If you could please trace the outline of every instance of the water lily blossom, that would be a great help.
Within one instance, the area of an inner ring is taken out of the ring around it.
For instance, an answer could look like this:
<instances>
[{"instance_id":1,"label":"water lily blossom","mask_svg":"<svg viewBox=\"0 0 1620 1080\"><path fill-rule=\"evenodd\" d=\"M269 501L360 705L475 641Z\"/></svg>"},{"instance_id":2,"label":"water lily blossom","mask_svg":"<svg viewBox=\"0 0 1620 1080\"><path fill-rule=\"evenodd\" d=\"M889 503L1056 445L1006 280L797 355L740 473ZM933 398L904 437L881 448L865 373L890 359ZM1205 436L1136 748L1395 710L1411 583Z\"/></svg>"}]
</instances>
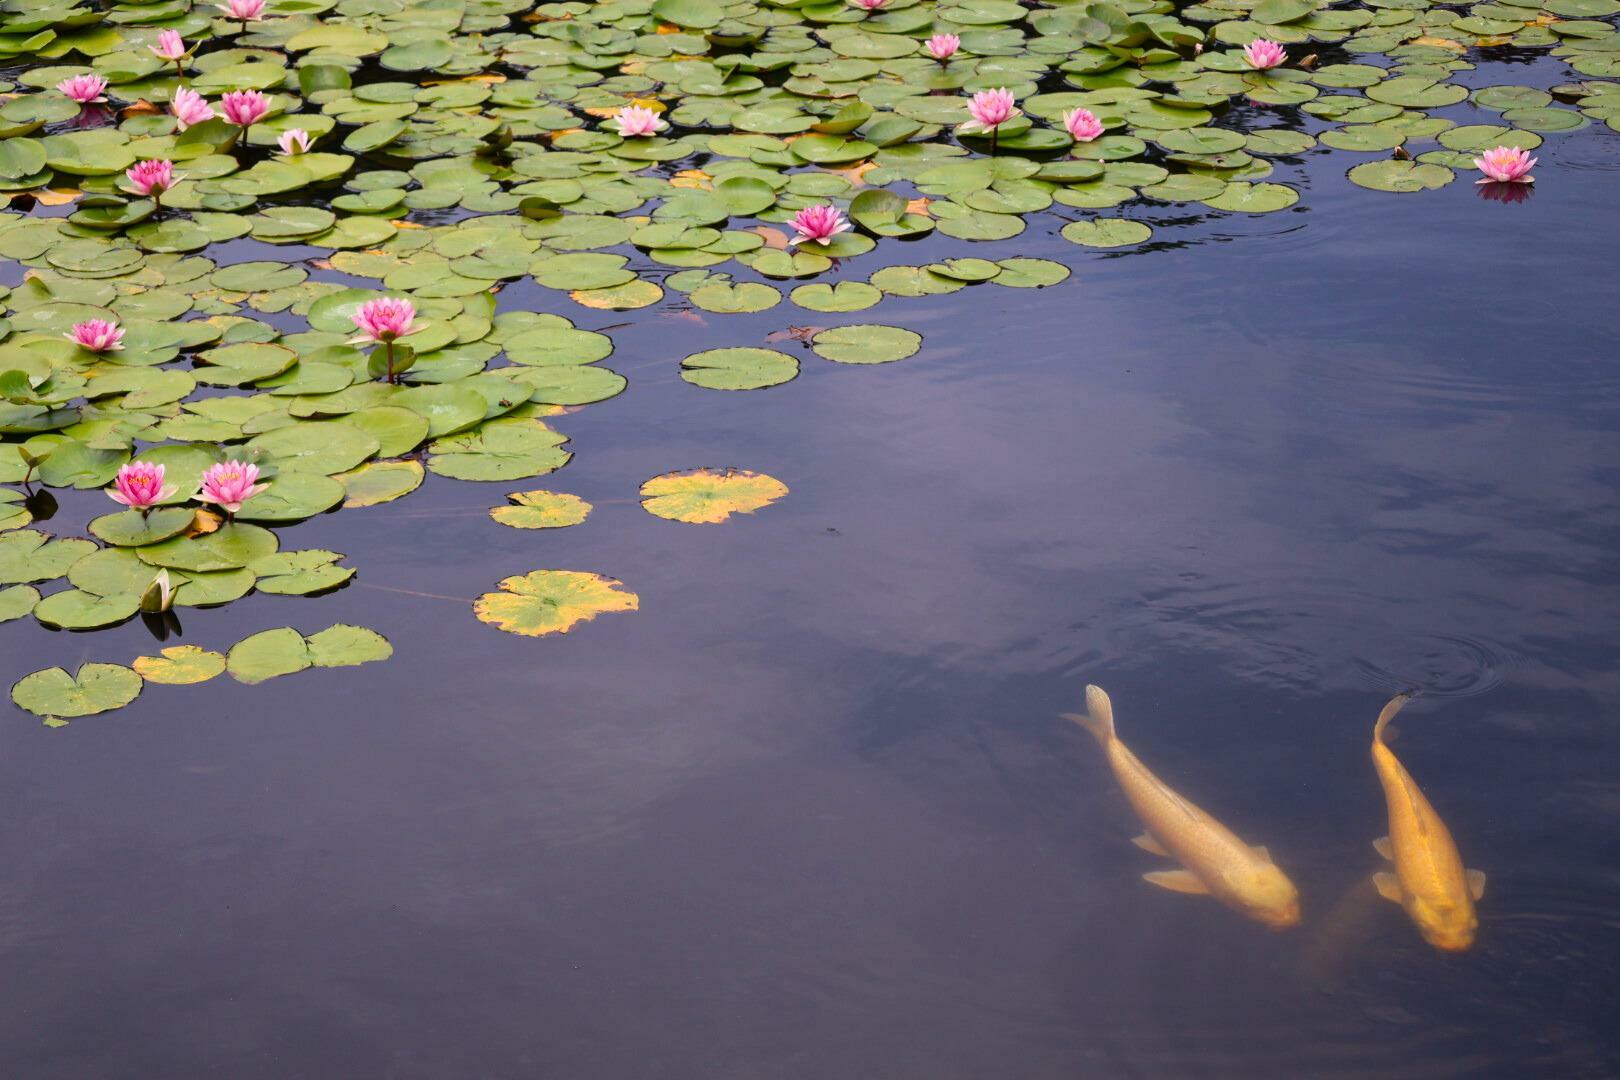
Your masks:
<instances>
[{"instance_id":1,"label":"water lily blossom","mask_svg":"<svg viewBox=\"0 0 1620 1080\"><path fill-rule=\"evenodd\" d=\"M244 23L258 20L262 18L266 0L226 0L226 3L215 5L231 18L236 19Z\"/></svg>"},{"instance_id":2,"label":"water lily blossom","mask_svg":"<svg viewBox=\"0 0 1620 1080\"><path fill-rule=\"evenodd\" d=\"M1076 108L1065 113L1063 117L1064 126L1070 136L1078 142L1090 142L1101 136L1106 129L1095 113L1083 108Z\"/></svg>"},{"instance_id":3,"label":"water lily blossom","mask_svg":"<svg viewBox=\"0 0 1620 1080\"><path fill-rule=\"evenodd\" d=\"M172 30L164 30L159 33L157 46L148 46L149 51L159 58L170 61L178 61L186 56L187 50L182 36L179 32Z\"/></svg>"},{"instance_id":4,"label":"water lily blossom","mask_svg":"<svg viewBox=\"0 0 1620 1080\"><path fill-rule=\"evenodd\" d=\"M935 59L943 63L949 60L960 48L960 39L957 34L935 34L927 40L926 47L929 54Z\"/></svg>"},{"instance_id":5,"label":"water lily blossom","mask_svg":"<svg viewBox=\"0 0 1620 1080\"><path fill-rule=\"evenodd\" d=\"M221 100L221 111L226 120L245 129L252 124L264 118L270 111L270 98L257 90L239 90L225 93Z\"/></svg>"},{"instance_id":6,"label":"water lily blossom","mask_svg":"<svg viewBox=\"0 0 1620 1080\"><path fill-rule=\"evenodd\" d=\"M825 243L835 235L850 230L852 226L832 203L808 206L798 211L789 222L798 234L789 241L790 245L804 242Z\"/></svg>"},{"instance_id":7,"label":"water lily blossom","mask_svg":"<svg viewBox=\"0 0 1620 1080\"><path fill-rule=\"evenodd\" d=\"M150 159L141 161L126 171L125 175L131 189L138 195L158 200L161 195L172 187L178 178L174 175L172 162L161 159Z\"/></svg>"},{"instance_id":8,"label":"water lily blossom","mask_svg":"<svg viewBox=\"0 0 1620 1080\"><path fill-rule=\"evenodd\" d=\"M165 465L146 462L131 462L120 467L116 475L113 488L105 491L109 498L132 509L145 513L155 505L173 496L178 490L178 486L164 483Z\"/></svg>"},{"instance_id":9,"label":"water lily blossom","mask_svg":"<svg viewBox=\"0 0 1620 1080\"><path fill-rule=\"evenodd\" d=\"M106 100L105 93L108 83L103 77L93 74L82 74L65 79L58 83L56 88L70 99L82 105Z\"/></svg>"},{"instance_id":10,"label":"water lily blossom","mask_svg":"<svg viewBox=\"0 0 1620 1080\"><path fill-rule=\"evenodd\" d=\"M1003 88L980 91L973 95L968 104L972 119L959 127L963 131L994 131L1001 125L1023 113L1015 105L1015 98L1010 90Z\"/></svg>"},{"instance_id":11,"label":"water lily blossom","mask_svg":"<svg viewBox=\"0 0 1620 1080\"><path fill-rule=\"evenodd\" d=\"M625 106L619 110L615 117L618 133L625 138L633 137L652 136L668 126L653 109L636 106Z\"/></svg>"},{"instance_id":12,"label":"water lily blossom","mask_svg":"<svg viewBox=\"0 0 1620 1080\"><path fill-rule=\"evenodd\" d=\"M383 297L363 303L351 318L360 333L350 344L371 343L389 344L398 339L417 332L426 327L415 325L416 312L412 303L404 298Z\"/></svg>"},{"instance_id":13,"label":"water lily blossom","mask_svg":"<svg viewBox=\"0 0 1620 1080\"><path fill-rule=\"evenodd\" d=\"M875 11L881 9L887 4L887 0L850 0L851 3L867 11Z\"/></svg>"},{"instance_id":14,"label":"water lily blossom","mask_svg":"<svg viewBox=\"0 0 1620 1080\"><path fill-rule=\"evenodd\" d=\"M269 485L256 483L260 472L257 466L247 462L228 461L210 466L203 474L201 488L197 497L200 501L217 504L229 515L237 513L245 502L266 490Z\"/></svg>"},{"instance_id":15,"label":"water lily blossom","mask_svg":"<svg viewBox=\"0 0 1620 1080\"><path fill-rule=\"evenodd\" d=\"M1486 151L1478 158L1474 159L1474 163L1485 175L1476 184L1503 183L1529 184L1536 182L1530 172L1539 160L1530 156L1526 149L1502 145Z\"/></svg>"},{"instance_id":16,"label":"water lily blossom","mask_svg":"<svg viewBox=\"0 0 1620 1080\"><path fill-rule=\"evenodd\" d=\"M115 321L92 319L74 324L65 337L87 351L94 352L120 351L125 331Z\"/></svg>"},{"instance_id":17,"label":"water lily blossom","mask_svg":"<svg viewBox=\"0 0 1620 1080\"><path fill-rule=\"evenodd\" d=\"M292 128L283 133L278 139L277 145L284 156L294 156L308 153L312 144L312 139L308 132L300 128Z\"/></svg>"},{"instance_id":18,"label":"water lily blossom","mask_svg":"<svg viewBox=\"0 0 1620 1080\"><path fill-rule=\"evenodd\" d=\"M170 110L176 118L178 130L184 131L189 127L212 119L217 115L200 93L185 87L180 87L175 90L171 101Z\"/></svg>"},{"instance_id":19,"label":"water lily blossom","mask_svg":"<svg viewBox=\"0 0 1620 1080\"><path fill-rule=\"evenodd\" d=\"M1263 71L1279 66L1287 60L1286 49L1278 42L1258 37L1243 48L1244 59L1254 69Z\"/></svg>"}]
</instances>

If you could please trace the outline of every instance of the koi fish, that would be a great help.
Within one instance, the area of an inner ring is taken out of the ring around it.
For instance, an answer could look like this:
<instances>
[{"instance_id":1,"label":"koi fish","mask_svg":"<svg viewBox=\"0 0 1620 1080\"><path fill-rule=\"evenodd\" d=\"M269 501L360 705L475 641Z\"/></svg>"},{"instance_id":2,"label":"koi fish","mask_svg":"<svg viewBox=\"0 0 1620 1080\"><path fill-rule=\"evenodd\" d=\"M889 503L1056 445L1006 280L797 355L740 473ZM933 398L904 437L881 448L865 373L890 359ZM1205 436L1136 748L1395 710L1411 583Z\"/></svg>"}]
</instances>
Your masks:
<instances>
[{"instance_id":1,"label":"koi fish","mask_svg":"<svg viewBox=\"0 0 1620 1080\"><path fill-rule=\"evenodd\" d=\"M1478 923L1474 903L1483 896L1487 877L1482 871L1465 869L1453 838L1414 780L1385 744L1386 726L1413 695L1399 694L1384 707L1375 726L1371 751L1374 764L1386 797L1389 819L1389 834L1373 842L1377 852L1394 863L1394 872L1380 871L1372 879L1380 895L1402 906L1428 943L1439 950L1461 952L1472 946Z\"/></svg>"},{"instance_id":2,"label":"koi fish","mask_svg":"<svg viewBox=\"0 0 1620 1080\"><path fill-rule=\"evenodd\" d=\"M1154 775L1117 737L1110 699L1100 687L1087 686L1088 715L1064 714L1097 737L1119 784L1147 831L1132 841L1144 850L1179 861L1184 869L1145 873L1145 881L1170 891L1210 895L1230 908L1278 930L1293 926L1301 920L1297 888L1274 863L1266 848L1249 846L1205 812L1175 792Z\"/></svg>"}]
</instances>

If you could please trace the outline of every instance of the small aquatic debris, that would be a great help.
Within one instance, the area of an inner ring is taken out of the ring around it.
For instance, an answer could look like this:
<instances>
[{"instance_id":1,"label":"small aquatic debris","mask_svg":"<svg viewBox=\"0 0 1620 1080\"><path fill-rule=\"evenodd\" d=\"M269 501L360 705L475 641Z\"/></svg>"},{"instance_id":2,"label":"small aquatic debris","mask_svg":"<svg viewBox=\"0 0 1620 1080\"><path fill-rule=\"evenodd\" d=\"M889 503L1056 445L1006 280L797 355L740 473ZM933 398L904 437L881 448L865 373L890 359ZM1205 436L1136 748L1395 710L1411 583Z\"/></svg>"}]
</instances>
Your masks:
<instances>
[{"instance_id":1,"label":"small aquatic debris","mask_svg":"<svg viewBox=\"0 0 1620 1080\"><path fill-rule=\"evenodd\" d=\"M309 152L312 144L312 140L308 132L300 128L292 128L282 133L279 137L277 143L279 149L284 156L298 156Z\"/></svg>"},{"instance_id":2,"label":"small aquatic debris","mask_svg":"<svg viewBox=\"0 0 1620 1080\"><path fill-rule=\"evenodd\" d=\"M1398 146L1393 151L1391 156L1394 160L1403 161L1412 161L1414 157L1404 147Z\"/></svg>"},{"instance_id":3,"label":"small aquatic debris","mask_svg":"<svg viewBox=\"0 0 1620 1080\"><path fill-rule=\"evenodd\" d=\"M108 85L107 80L96 74L84 74L70 77L59 82L56 88L73 101L82 105L106 101L105 92Z\"/></svg>"},{"instance_id":4,"label":"small aquatic debris","mask_svg":"<svg viewBox=\"0 0 1620 1080\"><path fill-rule=\"evenodd\" d=\"M1388 805L1389 834L1373 843L1379 854L1393 862L1395 872L1379 871L1372 880L1380 895L1403 906L1427 942L1439 950L1459 952L1472 947L1478 923L1474 902L1483 896L1487 876L1482 871L1465 869L1451 834L1410 775L1386 745L1386 727L1413 695L1404 693L1391 700L1382 711L1375 726L1371 753Z\"/></svg>"},{"instance_id":5,"label":"small aquatic debris","mask_svg":"<svg viewBox=\"0 0 1620 1080\"><path fill-rule=\"evenodd\" d=\"M1166 786L1117 738L1110 699L1100 687L1087 686L1088 715L1064 714L1092 733L1102 747L1118 783L1147 831L1133 841L1145 850L1180 861L1184 869L1144 874L1146 881L1171 891L1211 895L1230 908L1278 930L1290 927L1301 921L1296 887L1273 862L1266 848L1249 846L1206 813Z\"/></svg>"},{"instance_id":6,"label":"small aquatic debris","mask_svg":"<svg viewBox=\"0 0 1620 1080\"><path fill-rule=\"evenodd\" d=\"M176 119L178 131L184 132L190 127L207 121L214 118L216 114L200 93L185 87L178 87L172 96L170 108Z\"/></svg>"},{"instance_id":7,"label":"small aquatic debris","mask_svg":"<svg viewBox=\"0 0 1620 1080\"><path fill-rule=\"evenodd\" d=\"M229 515L235 515L246 501L268 489L269 484L256 484L259 474L258 466L248 462L228 461L213 465L203 472L199 501L217 504Z\"/></svg>"},{"instance_id":8,"label":"small aquatic debris","mask_svg":"<svg viewBox=\"0 0 1620 1080\"><path fill-rule=\"evenodd\" d=\"M929 38L926 44L927 50L931 56L942 64L946 64L949 60L960 49L960 39L957 34L936 34Z\"/></svg>"},{"instance_id":9,"label":"small aquatic debris","mask_svg":"<svg viewBox=\"0 0 1620 1080\"><path fill-rule=\"evenodd\" d=\"M115 321L92 319L74 324L69 332L63 335L85 350L96 353L121 350L125 332Z\"/></svg>"},{"instance_id":10,"label":"small aquatic debris","mask_svg":"<svg viewBox=\"0 0 1620 1080\"><path fill-rule=\"evenodd\" d=\"M1286 61L1287 57L1285 48L1277 42L1263 38L1257 38L1243 48L1244 59L1252 68L1262 71L1277 67Z\"/></svg>"},{"instance_id":11,"label":"small aquatic debris","mask_svg":"<svg viewBox=\"0 0 1620 1080\"><path fill-rule=\"evenodd\" d=\"M1478 158L1474 159L1474 164L1486 175L1475 184L1500 183L1535 183L1535 178L1529 174L1539 159L1530 156L1526 149L1502 145L1486 151Z\"/></svg>"},{"instance_id":12,"label":"small aquatic debris","mask_svg":"<svg viewBox=\"0 0 1620 1080\"><path fill-rule=\"evenodd\" d=\"M654 135L668 126L653 109L636 106L626 106L615 113L614 122L620 137L645 137Z\"/></svg>"},{"instance_id":13,"label":"small aquatic debris","mask_svg":"<svg viewBox=\"0 0 1620 1080\"><path fill-rule=\"evenodd\" d=\"M1318 63L1319 59L1318 54L1312 53L1307 55L1297 62L1296 67L1302 70L1309 71L1314 70Z\"/></svg>"},{"instance_id":14,"label":"small aquatic debris","mask_svg":"<svg viewBox=\"0 0 1620 1080\"><path fill-rule=\"evenodd\" d=\"M105 492L112 500L144 513L157 504L173 496L178 490L178 486L164 483L166 466L138 460L120 467L115 478L113 489Z\"/></svg>"},{"instance_id":15,"label":"small aquatic debris","mask_svg":"<svg viewBox=\"0 0 1620 1080\"><path fill-rule=\"evenodd\" d=\"M970 98L968 106L972 119L961 125L958 130L968 133L987 131L993 131L1001 125L1023 113L1016 107L1014 94L1004 87L977 92Z\"/></svg>"},{"instance_id":16,"label":"small aquatic debris","mask_svg":"<svg viewBox=\"0 0 1620 1080\"><path fill-rule=\"evenodd\" d=\"M1105 127L1094 113L1084 108L1076 108L1063 114L1063 124L1069 135L1078 142L1090 142L1104 134Z\"/></svg>"},{"instance_id":17,"label":"small aquatic debris","mask_svg":"<svg viewBox=\"0 0 1620 1080\"><path fill-rule=\"evenodd\" d=\"M812 205L799 210L790 222L797 235L789 241L790 245L806 242L824 243L835 235L852 229L852 225L832 203Z\"/></svg>"}]
</instances>

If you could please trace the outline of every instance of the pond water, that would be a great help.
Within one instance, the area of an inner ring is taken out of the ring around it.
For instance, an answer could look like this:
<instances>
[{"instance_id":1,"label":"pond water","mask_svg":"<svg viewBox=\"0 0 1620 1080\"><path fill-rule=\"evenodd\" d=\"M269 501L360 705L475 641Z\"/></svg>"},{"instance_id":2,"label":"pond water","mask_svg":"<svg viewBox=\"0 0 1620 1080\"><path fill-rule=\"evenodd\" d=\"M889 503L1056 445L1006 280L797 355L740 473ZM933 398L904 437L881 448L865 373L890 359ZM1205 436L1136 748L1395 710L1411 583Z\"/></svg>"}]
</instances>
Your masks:
<instances>
[{"instance_id":1,"label":"pond water","mask_svg":"<svg viewBox=\"0 0 1620 1080\"><path fill-rule=\"evenodd\" d=\"M623 394L548 419L576 456L544 478L482 485L431 473L409 498L278 528L285 548L344 551L359 572L336 591L182 609L161 643L142 617L88 633L49 630L27 617L0 624L0 677L130 659L179 643L220 650L268 628L359 624L389 639L387 661L244 684L152 685L124 709L53 725L13 708L1 751L0 1057L9 1076L893 1078L1606 1076L1620 1070L1613 973L1620 960L1616 634L1620 634L1620 395L1612 301L1620 138L1598 125L1544 142L1534 190L1473 188L1469 172L1440 190L1394 195L1349 183L1348 167L1384 157L1316 148L1277 166L1301 201L1257 216L1137 199L1110 213L1150 224L1152 240L1112 251L1075 246L1059 230L1088 214L1059 205L997 243L930 235L806 281L862 280L880 265L1013 256L1062 262L1068 280L1039 290L978 284L947 296L889 296L868 313L700 311L677 289L638 311L592 311L524 277L499 293L499 310L549 312L610 335ZM1121 738L1167 782L1275 857L1301 891L1302 925L1276 934L1205 898L1150 888L1140 876L1166 864L1129 843L1141 829L1092 740L1058 714L1082 710L1088 682L1112 694ZM1415 687L1396 749L1488 885L1470 952L1438 953L1370 883L1388 820L1367 747L1384 700ZM543 567L587 571L625 582L640 604L541 638L498 632L470 610L501 579ZM790 489L759 512L701 526L650 516L635 496L648 477L699 467L755 469ZM719 346L771 346L801 360L796 379L754 392L718 392L682 380L680 358ZM782 330L872 323L920 333L917 355L875 367L827 363ZM583 525L539 531L503 528L488 517L507 492L541 488L579 495L595 508ZM1456 84L1555 86L1571 75L1543 51L1496 50ZM240 240L206 249L215 262L289 261L344 285L371 283L316 264L329 250ZM95 489L52 491L60 507L36 529L72 538L110 507ZM1222 126L1326 128L1293 106L1243 105ZM1461 124L1492 122L1467 103L1428 111ZM675 272L620 244L646 281Z\"/></svg>"}]
</instances>

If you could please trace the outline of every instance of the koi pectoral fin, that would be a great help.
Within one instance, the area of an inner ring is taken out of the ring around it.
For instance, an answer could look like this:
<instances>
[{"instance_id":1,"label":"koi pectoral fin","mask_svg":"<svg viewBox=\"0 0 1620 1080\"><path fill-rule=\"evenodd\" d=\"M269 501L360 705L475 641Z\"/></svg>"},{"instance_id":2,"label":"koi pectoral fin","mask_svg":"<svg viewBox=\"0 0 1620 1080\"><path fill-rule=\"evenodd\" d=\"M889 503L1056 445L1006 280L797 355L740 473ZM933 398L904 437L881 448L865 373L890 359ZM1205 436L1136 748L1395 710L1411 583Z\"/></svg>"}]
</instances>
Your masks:
<instances>
[{"instance_id":1,"label":"koi pectoral fin","mask_svg":"<svg viewBox=\"0 0 1620 1080\"><path fill-rule=\"evenodd\" d=\"M1482 871L1472 869L1466 871L1466 875L1470 892L1475 901L1482 899L1485 890L1487 875Z\"/></svg>"},{"instance_id":2,"label":"koi pectoral fin","mask_svg":"<svg viewBox=\"0 0 1620 1080\"><path fill-rule=\"evenodd\" d=\"M1250 847L1251 852L1258 857L1266 862L1270 863L1274 862L1269 852L1268 848L1263 845Z\"/></svg>"},{"instance_id":3,"label":"koi pectoral fin","mask_svg":"<svg viewBox=\"0 0 1620 1080\"><path fill-rule=\"evenodd\" d=\"M1192 894L1208 894L1209 890L1200 878L1186 870L1153 872L1143 875L1143 879L1152 884L1171 891Z\"/></svg>"},{"instance_id":4,"label":"koi pectoral fin","mask_svg":"<svg viewBox=\"0 0 1620 1080\"><path fill-rule=\"evenodd\" d=\"M1132 843L1140 848L1153 854L1165 857L1172 857L1171 853L1150 834L1145 832L1133 838Z\"/></svg>"},{"instance_id":5,"label":"koi pectoral fin","mask_svg":"<svg viewBox=\"0 0 1620 1080\"><path fill-rule=\"evenodd\" d=\"M1398 879L1393 873L1381 871L1372 875L1372 881L1379 894L1386 899L1396 903L1402 903L1404 894Z\"/></svg>"},{"instance_id":6,"label":"koi pectoral fin","mask_svg":"<svg viewBox=\"0 0 1620 1080\"><path fill-rule=\"evenodd\" d=\"M1385 859L1393 861L1393 851L1390 839L1387 835L1373 841L1373 846L1376 852Z\"/></svg>"}]
</instances>

